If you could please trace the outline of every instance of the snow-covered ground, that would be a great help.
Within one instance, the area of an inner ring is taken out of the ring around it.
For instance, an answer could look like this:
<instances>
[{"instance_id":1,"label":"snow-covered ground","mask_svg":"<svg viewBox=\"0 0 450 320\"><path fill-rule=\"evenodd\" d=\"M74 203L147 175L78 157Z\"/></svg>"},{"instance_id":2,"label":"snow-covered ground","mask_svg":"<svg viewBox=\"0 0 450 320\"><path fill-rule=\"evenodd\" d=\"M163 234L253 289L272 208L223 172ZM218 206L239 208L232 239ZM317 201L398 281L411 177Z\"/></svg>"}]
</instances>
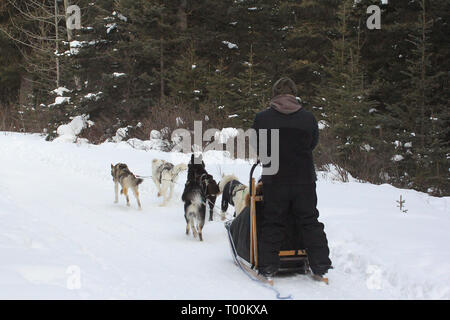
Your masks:
<instances>
[{"instance_id":1,"label":"snow-covered ground","mask_svg":"<svg viewBox=\"0 0 450 320\"><path fill-rule=\"evenodd\" d=\"M175 163L188 162L189 155L137 150L123 142L98 145L47 142L38 135L0 133L0 298L63 299L275 299L274 292L252 281L233 263L222 221L207 222L204 229L204 243L186 236L181 194L187 173L180 175L172 202L166 207L158 207L161 202L150 179L141 184L142 211L138 211L135 200L131 194L131 207L126 207L123 195L118 204L114 204L113 182L110 173L110 163L125 162L135 174L151 175L151 160L157 156ZM415 191L398 189L388 185L377 186L359 182L342 183L333 181L330 174L321 175L318 184L319 209L329 241L334 269L329 272L330 286L315 282L303 276L276 279L276 288L284 295L291 295L295 299L450 299L450 219L449 198L435 198ZM247 181L250 165L243 161L233 161L210 152L204 156L208 171L218 180L221 172L235 174L243 181ZM401 194L405 202L406 214L396 206Z\"/></svg>"}]
</instances>

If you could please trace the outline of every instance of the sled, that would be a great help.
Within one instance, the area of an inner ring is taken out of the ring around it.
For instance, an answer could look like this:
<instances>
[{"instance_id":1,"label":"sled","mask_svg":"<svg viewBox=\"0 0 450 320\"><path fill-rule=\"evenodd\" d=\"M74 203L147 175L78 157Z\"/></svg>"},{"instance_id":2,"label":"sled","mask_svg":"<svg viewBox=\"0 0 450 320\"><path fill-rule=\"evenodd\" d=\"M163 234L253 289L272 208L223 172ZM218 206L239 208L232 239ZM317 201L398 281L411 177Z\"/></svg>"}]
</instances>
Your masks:
<instances>
[{"instance_id":1,"label":"sled","mask_svg":"<svg viewBox=\"0 0 450 320\"><path fill-rule=\"evenodd\" d=\"M252 166L250 173L249 191L250 197L250 205L243 210L234 220L228 221L225 225L228 234L231 250L235 263L248 274L255 279L262 281L273 286L273 279L266 278L258 273L259 262L258 259L258 226L262 221L262 215L257 214L263 210L263 194L257 194L255 180L253 176L254 171L260 162ZM302 274L311 276L313 280L320 281L328 284L328 279L311 275L309 264L307 253L303 245L302 236L298 231L294 223L288 227L279 255L280 259L280 266L276 276L283 275Z\"/></svg>"}]
</instances>

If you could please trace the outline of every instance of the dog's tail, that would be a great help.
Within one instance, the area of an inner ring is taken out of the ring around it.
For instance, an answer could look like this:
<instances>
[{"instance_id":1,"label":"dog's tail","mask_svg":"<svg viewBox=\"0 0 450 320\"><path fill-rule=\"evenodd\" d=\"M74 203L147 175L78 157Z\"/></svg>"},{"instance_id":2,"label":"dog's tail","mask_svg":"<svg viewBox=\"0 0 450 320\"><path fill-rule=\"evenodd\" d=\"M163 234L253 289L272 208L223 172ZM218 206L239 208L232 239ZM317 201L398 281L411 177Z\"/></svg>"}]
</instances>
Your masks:
<instances>
[{"instance_id":1,"label":"dog's tail","mask_svg":"<svg viewBox=\"0 0 450 320\"><path fill-rule=\"evenodd\" d=\"M136 184L137 186L141 184L144 180L141 178L137 178L136 180Z\"/></svg>"},{"instance_id":2,"label":"dog's tail","mask_svg":"<svg viewBox=\"0 0 450 320\"><path fill-rule=\"evenodd\" d=\"M188 206L187 211L187 217L190 221L190 219L195 217L198 209L195 205L192 204Z\"/></svg>"},{"instance_id":3,"label":"dog's tail","mask_svg":"<svg viewBox=\"0 0 450 320\"><path fill-rule=\"evenodd\" d=\"M203 202L201 196L198 194L197 194L192 198L191 203L187 208L186 212L188 217L191 218L191 217L195 217L200 210L200 208Z\"/></svg>"},{"instance_id":4,"label":"dog's tail","mask_svg":"<svg viewBox=\"0 0 450 320\"><path fill-rule=\"evenodd\" d=\"M192 200L191 201L192 205L197 206L195 207L200 207L203 203L202 198L200 194L195 194Z\"/></svg>"},{"instance_id":5,"label":"dog's tail","mask_svg":"<svg viewBox=\"0 0 450 320\"><path fill-rule=\"evenodd\" d=\"M203 203L202 198L200 194L195 194L191 200L191 204L188 206L187 211L188 216L193 215L195 216L198 211L199 213L200 208Z\"/></svg>"}]
</instances>

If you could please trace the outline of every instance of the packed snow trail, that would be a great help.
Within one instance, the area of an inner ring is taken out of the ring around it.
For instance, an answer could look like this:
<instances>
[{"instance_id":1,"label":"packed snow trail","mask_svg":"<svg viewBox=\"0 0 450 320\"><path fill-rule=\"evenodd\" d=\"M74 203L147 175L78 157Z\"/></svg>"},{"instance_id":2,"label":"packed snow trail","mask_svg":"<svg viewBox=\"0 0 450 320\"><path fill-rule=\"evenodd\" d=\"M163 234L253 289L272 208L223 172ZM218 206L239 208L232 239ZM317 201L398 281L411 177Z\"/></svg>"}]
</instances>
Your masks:
<instances>
[{"instance_id":1,"label":"packed snow trail","mask_svg":"<svg viewBox=\"0 0 450 320\"><path fill-rule=\"evenodd\" d=\"M185 234L185 223L181 195L187 172L180 174L173 198L167 207L158 207L162 200L156 197L156 189L150 178L140 186L143 211L138 211L134 196L130 195L131 207L127 207L123 196L114 204L114 189L110 171L110 163L125 162L134 174L151 175L151 159L160 158L176 163L188 162L190 155L136 150L125 143L105 143L100 146L47 142L39 135L0 133L0 298L50 299L275 299L274 293L249 280L233 262L223 222L218 219L205 223L203 243ZM299 275L292 278L275 278L276 286L283 296L291 294L294 299L450 299L450 293L450 217L447 198L437 199L416 191L398 189L388 185L377 186L358 182L342 183L333 181L328 174L318 180L319 211L328 237L334 269L329 272L330 285L326 286ZM231 160L211 151L204 156L207 168L218 182L221 173L234 173L242 182L247 183L250 164L241 160ZM71 270L74 266L80 270L80 288L70 290ZM395 205L401 194L406 201L407 214L402 213Z\"/></svg>"}]
</instances>

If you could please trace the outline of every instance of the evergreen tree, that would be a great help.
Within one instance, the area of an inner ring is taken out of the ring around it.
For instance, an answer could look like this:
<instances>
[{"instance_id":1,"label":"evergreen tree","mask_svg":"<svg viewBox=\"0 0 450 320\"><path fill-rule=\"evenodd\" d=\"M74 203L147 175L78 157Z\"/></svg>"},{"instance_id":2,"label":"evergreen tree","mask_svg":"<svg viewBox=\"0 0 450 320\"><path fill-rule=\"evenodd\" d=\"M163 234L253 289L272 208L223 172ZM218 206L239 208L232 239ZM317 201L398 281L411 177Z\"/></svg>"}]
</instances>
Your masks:
<instances>
[{"instance_id":1,"label":"evergreen tree","mask_svg":"<svg viewBox=\"0 0 450 320\"><path fill-rule=\"evenodd\" d=\"M22 71L20 65L20 56L18 51L14 45L9 41L5 37L1 32L0 35L0 104L16 100L20 86L20 77Z\"/></svg>"},{"instance_id":2,"label":"evergreen tree","mask_svg":"<svg viewBox=\"0 0 450 320\"><path fill-rule=\"evenodd\" d=\"M206 78L207 94L205 105L205 109L208 109L213 116L219 119L223 119L223 124L227 123L226 119L227 119L237 102L236 99L233 88L234 87L233 78L229 71L229 66L226 65L223 58L221 58L215 67L210 68Z\"/></svg>"},{"instance_id":3,"label":"evergreen tree","mask_svg":"<svg viewBox=\"0 0 450 320\"><path fill-rule=\"evenodd\" d=\"M95 130L115 133L117 126L133 125L139 121L156 126L175 123L175 117L210 119L210 124L228 126L249 127L256 112L267 107L272 82L282 76L289 76L296 82L303 107L314 112L323 128L317 154L320 164L333 163L352 173L355 177L379 183L387 182L441 195L449 193L449 91L450 50L448 43L450 8L449 0L399 0L383 4L378 0L291 0L283 1L253 0L195 0L61 0L31 1L7 0L0 3L0 104L9 106L0 110L0 120L5 123L5 114L10 127L27 131L47 129L52 133L57 125L74 115L87 114L96 122ZM64 10L71 4L81 6L82 30L66 30ZM381 6L381 30L366 29L367 7L373 4ZM64 93L71 101L60 105L53 104L56 96L51 92L58 85L69 89Z\"/></svg>"},{"instance_id":4,"label":"evergreen tree","mask_svg":"<svg viewBox=\"0 0 450 320\"><path fill-rule=\"evenodd\" d=\"M243 70L237 74L232 83L232 89L233 93L232 98L235 99L236 103L235 107L230 110L229 118L232 119L232 123L247 128L252 125L255 113L267 107L270 97L271 81L261 66L258 57L254 52L252 46L249 47L248 60L243 62Z\"/></svg>"},{"instance_id":5,"label":"evergreen tree","mask_svg":"<svg viewBox=\"0 0 450 320\"><path fill-rule=\"evenodd\" d=\"M372 134L373 122L370 114L374 107L374 102L369 100L370 86L365 82L366 76L361 59L361 49L364 41L360 13L358 6L354 6L352 0L343 0L338 9L338 21L334 32L335 36L332 42L332 49L325 69L326 75L325 81L318 87L318 96L315 103L322 109L321 118L328 124L330 133L333 138L338 163L352 173L361 172L361 166L367 165L361 161L362 154L370 153L374 150Z\"/></svg>"},{"instance_id":6,"label":"evergreen tree","mask_svg":"<svg viewBox=\"0 0 450 320\"><path fill-rule=\"evenodd\" d=\"M423 0L419 2L418 21L413 25L406 41L410 44L412 49L406 60L406 67L403 73L406 77L403 81L402 99L388 106L389 116L385 117L386 124L390 126L390 134L396 138L396 155L393 159L400 171L398 178L401 184L442 195L442 190L449 187L446 176L441 170L446 168L446 153L448 153L448 140L446 136L448 120L448 109L445 102L441 98L441 93L436 100L436 92L440 92L443 74L440 68L432 65L431 52L431 45L432 17L428 9L427 1Z\"/></svg>"},{"instance_id":7,"label":"evergreen tree","mask_svg":"<svg viewBox=\"0 0 450 320\"><path fill-rule=\"evenodd\" d=\"M302 99L302 103L304 107L310 108L314 97L316 97L317 86L325 75L323 70L324 66L327 62L327 53L332 50L332 44L331 40L335 35L334 27L337 22L337 8L341 0L301 1L289 0L291 1L283 1L280 5L280 18L284 23L282 29L284 42L283 46L286 51L286 62L280 75L288 75L294 80L298 88L299 95Z\"/></svg>"},{"instance_id":8,"label":"evergreen tree","mask_svg":"<svg viewBox=\"0 0 450 320\"><path fill-rule=\"evenodd\" d=\"M168 86L171 92L171 96L175 99L176 102L191 108L198 113L200 104L204 101L206 92L206 82L207 70L206 63L197 56L193 41L191 41L189 45L181 56L175 60L169 71L169 79Z\"/></svg>"}]
</instances>

